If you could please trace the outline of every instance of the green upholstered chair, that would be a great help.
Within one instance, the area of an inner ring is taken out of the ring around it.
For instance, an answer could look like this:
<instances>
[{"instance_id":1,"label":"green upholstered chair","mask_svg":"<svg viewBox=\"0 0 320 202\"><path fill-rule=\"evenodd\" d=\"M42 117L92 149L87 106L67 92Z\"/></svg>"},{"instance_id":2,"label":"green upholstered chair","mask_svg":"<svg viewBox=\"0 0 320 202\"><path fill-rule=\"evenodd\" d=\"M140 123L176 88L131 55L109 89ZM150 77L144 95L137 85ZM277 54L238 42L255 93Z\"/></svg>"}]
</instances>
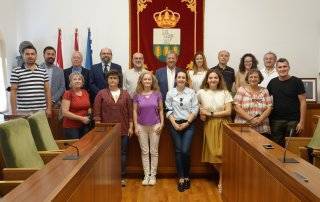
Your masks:
<instances>
[{"instance_id":1,"label":"green upholstered chair","mask_svg":"<svg viewBox=\"0 0 320 202\"><path fill-rule=\"evenodd\" d=\"M78 139L62 140L55 140L52 133L49 123L47 119L45 111L39 111L28 117L28 119L32 133L35 143L38 149L38 151L58 151L62 152L63 148L64 149L68 147L63 144L65 143L72 144L78 141Z\"/></svg>"},{"instance_id":2,"label":"green upholstered chair","mask_svg":"<svg viewBox=\"0 0 320 202\"><path fill-rule=\"evenodd\" d=\"M43 167L44 163L38 152L32 136L28 121L22 118L11 120L7 122L0 124L0 145L5 165L5 167L10 168L34 168L39 169Z\"/></svg>"},{"instance_id":3,"label":"green upholstered chair","mask_svg":"<svg viewBox=\"0 0 320 202\"><path fill-rule=\"evenodd\" d=\"M46 151L59 150L59 148L53 137L46 115L45 111L40 111L28 117L29 124L31 129L32 133L36 146L39 151Z\"/></svg>"}]
</instances>

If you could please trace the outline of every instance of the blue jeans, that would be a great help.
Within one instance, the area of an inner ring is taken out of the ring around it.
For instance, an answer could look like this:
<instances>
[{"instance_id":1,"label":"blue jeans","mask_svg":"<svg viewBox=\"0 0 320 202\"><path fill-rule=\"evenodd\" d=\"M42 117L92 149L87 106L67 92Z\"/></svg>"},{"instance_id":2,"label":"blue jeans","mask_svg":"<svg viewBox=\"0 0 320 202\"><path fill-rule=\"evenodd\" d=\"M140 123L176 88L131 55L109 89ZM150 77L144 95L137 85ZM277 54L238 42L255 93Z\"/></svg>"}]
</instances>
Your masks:
<instances>
[{"instance_id":1,"label":"blue jeans","mask_svg":"<svg viewBox=\"0 0 320 202\"><path fill-rule=\"evenodd\" d=\"M171 136L173 140L175 148L176 165L178 177L181 178L189 178L190 162L190 148L192 141L192 140L194 133L195 127L193 123L191 123L191 125L182 131L176 131L174 127L172 125L171 128Z\"/></svg>"},{"instance_id":2,"label":"blue jeans","mask_svg":"<svg viewBox=\"0 0 320 202\"><path fill-rule=\"evenodd\" d=\"M122 135L121 138L121 177L122 179L125 178L126 172L127 153L129 140L129 136L127 135Z\"/></svg>"},{"instance_id":3,"label":"blue jeans","mask_svg":"<svg viewBox=\"0 0 320 202\"><path fill-rule=\"evenodd\" d=\"M90 129L89 128L87 125L85 125L79 128L64 128L64 133L66 138L69 139L79 139L85 135L85 134L89 132Z\"/></svg>"}]
</instances>

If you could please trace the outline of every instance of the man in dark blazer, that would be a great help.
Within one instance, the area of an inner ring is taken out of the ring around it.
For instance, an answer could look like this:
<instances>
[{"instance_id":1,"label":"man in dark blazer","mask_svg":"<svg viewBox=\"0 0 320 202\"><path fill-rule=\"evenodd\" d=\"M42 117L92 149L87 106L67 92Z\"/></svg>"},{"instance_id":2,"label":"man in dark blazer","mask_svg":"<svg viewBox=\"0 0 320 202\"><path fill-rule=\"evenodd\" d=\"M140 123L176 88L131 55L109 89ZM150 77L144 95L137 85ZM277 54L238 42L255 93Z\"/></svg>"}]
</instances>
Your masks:
<instances>
[{"instance_id":1,"label":"man in dark blazer","mask_svg":"<svg viewBox=\"0 0 320 202\"><path fill-rule=\"evenodd\" d=\"M173 52L169 52L166 57L166 67L164 67L157 69L155 74L159 85L163 100L165 101L167 92L176 86L175 77L178 72L182 70L180 69L182 68L176 67L177 59L177 54Z\"/></svg>"},{"instance_id":2,"label":"man in dark blazer","mask_svg":"<svg viewBox=\"0 0 320 202\"><path fill-rule=\"evenodd\" d=\"M121 66L115 63L111 63L112 57L112 50L108 48L102 48L100 52L101 63L95 64L91 67L90 74L90 85L91 95L93 99L94 99L98 92L102 89L106 88L107 83L105 79L105 76L107 72L111 70L115 70L119 72L122 75L122 70ZM122 86L122 76L121 76L120 80L121 79L120 83Z\"/></svg>"},{"instance_id":3,"label":"man in dark blazer","mask_svg":"<svg viewBox=\"0 0 320 202\"><path fill-rule=\"evenodd\" d=\"M88 90L86 91L90 92L89 84L90 84L89 80L90 80L89 74L89 70L83 67L82 64L83 58L82 54L78 51L74 51L76 52L73 52L71 60L72 64L72 66L71 67L64 70L65 84L66 90L68 90L70 89L69 84L69 77L72 72L77 72L81 73L84 78L84 82L83 89Z\"/></svg>"},{"instance_id":4,"label":"man in dark blazer","mask_svg":"<svg viewBox=\"0 0 320 202\"><path fill-rule=\"evenodd\" d=\"M46 69L48 75L50 88L51 90L51 98L53 106L55 105L59 106L60 104L61 97L62 97L65 90L65 81L64 74L63 70L55 65L54 63L56 56L56 51L53 47L49 46L48 46L43 50L43 54L45 62L39 66L45 69Z\"/></svg>"}]
</instances>

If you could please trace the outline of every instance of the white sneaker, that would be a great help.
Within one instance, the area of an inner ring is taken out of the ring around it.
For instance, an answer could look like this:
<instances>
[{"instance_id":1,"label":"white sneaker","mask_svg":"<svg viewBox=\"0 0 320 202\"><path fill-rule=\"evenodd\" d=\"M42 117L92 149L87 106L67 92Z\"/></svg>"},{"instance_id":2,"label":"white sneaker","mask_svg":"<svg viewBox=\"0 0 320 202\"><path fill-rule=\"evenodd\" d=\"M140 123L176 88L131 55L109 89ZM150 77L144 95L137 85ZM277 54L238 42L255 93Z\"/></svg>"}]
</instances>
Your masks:
<instances>
[{"instance_id":1,"label":"white sneaker","mask_svg":"<svg viewBox=\"0 0 320 202\"><path fill-rule=\"evenodd\" d=\"M121 186L124 187L125 187L127 182L126 183L126 179L121 179Z\"/></svg>"},{"instance_id":2,"label":"white sneaker","mask_svg":"<svg viewBox=\"0 0 320 202\"><path fill-rule=\"evenodd\" d=\"M142 185L147 186L145 185L149 185L149 176L145 176L142 182Z\"/></svg>"},{"instance_id":3,"label":"white sneaker","mask_svg":"<svg viewBox=\"0 0 320 202\"><path fill-rule=\"evenodd\" d=\"M220 184L218 184L218 191L220 195L222 192L222 185Z\"/></svg>"},{"instance_id":4,"label":"white sneaker","mask_svg":"<svg viewBox=\"0 0 320 202\"><path fill-rule=\"evenodd\" d=\"M156 184L156 177L155 176L151 176L149 180L149 185L153 186L154 185Z\"/></svg>"}]
</instances>

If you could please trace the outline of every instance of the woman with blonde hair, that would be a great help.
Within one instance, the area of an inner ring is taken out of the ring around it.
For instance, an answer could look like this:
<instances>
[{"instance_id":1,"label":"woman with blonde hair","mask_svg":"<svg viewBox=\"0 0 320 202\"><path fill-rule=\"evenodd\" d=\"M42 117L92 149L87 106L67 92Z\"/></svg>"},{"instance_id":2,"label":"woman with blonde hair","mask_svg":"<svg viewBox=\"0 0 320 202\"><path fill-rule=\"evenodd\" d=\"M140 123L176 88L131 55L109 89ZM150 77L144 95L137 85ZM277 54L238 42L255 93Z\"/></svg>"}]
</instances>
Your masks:
<instances>
[{"instance_id":1,"label":"woman with blonde hair","mask_svg":"<svg viewBox=\"0 0 320 202\"><path fill-rule=\"evenodd\" d=\"M64 131L66 138L71 139L76 139L80 138L84 135L90 130L88 125L90 121L89 114L91 112L90 105L89 95L87 91L82 88L84 84L84 77L80 74L82 73L74 72L70 74L69 79L70 83L69 84L70 90L65 91L63 97L61 106L62 110L63 118L63 125Z\"/></svg>"},{"instance_id":2,"label":"woman with blonde hair","mask_svg":"<svg viewBox=\"0 0 320 202\"><path fill-rule=\"evenodd\" d=\"M204 125L204 136L202 154L202 162L207 162L212 164L218 169L220 176L218 188L221 192L221 171L220 167L222 154L222 146L223 124L228 122L230 118L233 100L231 95L227 89L222 76L219 70L209 69L207 73L203 82L201 86L201 90L198 91L198 98L200 105L200 116L201 120L205 122Z\"/></svg>"},{"instance_id":3,"label":"woman with blonde hair","mask_svg":"<svg viewBox=\"0 0 320 202\"><path fill-rule=\"evenodd\" d=\"M142 72L139 77L135 94L133 98L133 120L135 129L135 133L137 136L140 144L141 150L141 156L144 172L144 178L141 185L155 185L156 181L156 177L158 161L158 147L161 131L164 125L163 104L162 97L159 88L157 80L153 74L149 72Z\"/></svg>"},{"instance_id":4,"label":"woman with blonde hair","mask_svg":"<svg viewBox=\"0 0 320 202\"><path fill-rule=\"evenodd\" d=\"M201 52L199 52L194 55L192 68L193 69L188 71L188 74L191 80L190 81L190 87L196 91L200 90L200 87L208 69L208 68L205 55Z\"/></svg>"}]
</instances>

